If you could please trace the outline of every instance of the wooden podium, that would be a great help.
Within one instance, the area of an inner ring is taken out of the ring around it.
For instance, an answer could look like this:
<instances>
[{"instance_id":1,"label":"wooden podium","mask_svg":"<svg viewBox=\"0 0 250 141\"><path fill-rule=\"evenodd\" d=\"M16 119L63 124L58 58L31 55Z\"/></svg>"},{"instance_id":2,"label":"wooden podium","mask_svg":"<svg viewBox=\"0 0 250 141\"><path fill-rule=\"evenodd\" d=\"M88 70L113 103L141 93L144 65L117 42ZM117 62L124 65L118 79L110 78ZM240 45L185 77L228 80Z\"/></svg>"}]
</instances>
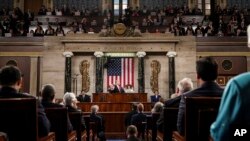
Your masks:
<instances>
[{"instance_id":1,"label":"wooden podium","mask_svg":"<svg viewBox=\"0 0 250 141\"><path fill-rule=\"evenodd\" d=\"M147 102L147 93L122 93L124 94L118 93L111 93L113 94L107 93L93 93L93 102L105 102L118 103L135 102Z\"/></svg>"}]
</instances>

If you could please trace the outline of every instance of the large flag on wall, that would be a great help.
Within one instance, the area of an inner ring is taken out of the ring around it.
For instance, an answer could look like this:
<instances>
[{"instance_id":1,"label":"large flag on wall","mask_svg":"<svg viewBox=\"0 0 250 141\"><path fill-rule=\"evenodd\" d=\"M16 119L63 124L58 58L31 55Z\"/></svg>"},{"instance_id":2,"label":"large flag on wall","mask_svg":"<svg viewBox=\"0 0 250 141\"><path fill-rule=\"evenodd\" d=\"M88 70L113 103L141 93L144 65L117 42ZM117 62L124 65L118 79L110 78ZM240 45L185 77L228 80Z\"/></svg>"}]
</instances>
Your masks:
<instances>
[{"instance_id":1,"label":"large flag on wall","mask_svg":"<svg viewBox=\"0 0 250 141\"><path fill-rule=\"evenodd\" d=\"M113 57L108 59L107 77L107 83L108 87L110 84L115 84L115 82L121 83L119 84L123 87L125 87L127 85L132 85L130 86L134 87L134 59L132 58Z\"/></svg>"}]
</instances>

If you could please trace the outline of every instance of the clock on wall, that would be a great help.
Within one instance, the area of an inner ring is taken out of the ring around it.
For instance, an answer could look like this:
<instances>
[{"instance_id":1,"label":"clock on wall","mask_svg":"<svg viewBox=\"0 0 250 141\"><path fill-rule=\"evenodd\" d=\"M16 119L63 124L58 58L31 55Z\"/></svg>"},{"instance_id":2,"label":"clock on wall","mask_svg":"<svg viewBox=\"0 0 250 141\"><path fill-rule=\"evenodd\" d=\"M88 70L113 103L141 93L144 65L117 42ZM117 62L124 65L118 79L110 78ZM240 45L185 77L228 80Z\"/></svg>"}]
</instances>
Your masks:
<instances>
[{"instance_id":1,"label":"clock on wall","mask_svg":"<svg viewBox=\"0 0 250 141\"><path fill-rule=\"evenodd\" d=\"M227 71L231 70L233 65L231 60L223 60L222 63L222 68L226 71Z\"/></svg>"}]
</instances>

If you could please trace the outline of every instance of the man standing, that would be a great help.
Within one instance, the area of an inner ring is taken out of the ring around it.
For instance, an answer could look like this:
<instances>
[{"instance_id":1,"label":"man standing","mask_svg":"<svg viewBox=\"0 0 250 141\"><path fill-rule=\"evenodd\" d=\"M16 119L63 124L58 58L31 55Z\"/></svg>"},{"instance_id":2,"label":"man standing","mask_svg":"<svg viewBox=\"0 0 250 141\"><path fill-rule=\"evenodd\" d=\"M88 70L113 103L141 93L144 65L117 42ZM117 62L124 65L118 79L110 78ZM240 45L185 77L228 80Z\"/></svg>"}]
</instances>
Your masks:
<instances>
[{"instance_id":1,"label":"man standing","mask_svg":"<svg viewBox=\"0 0 250 141\"><path fill-rule=\"evenodd\" d=\"M156 91L155 90L154 95L150 96L151 100L151 103L155 103L159 101L161 97L162 96L160 96L158 91Z\"/></svg>"},{"instance_id":2,"label":"man standing","mask_svg":"<svg viewBox=\"0 0 250 141\"><path fill-rule=\"evenodd\" d=\"M91 102L91 97L88 95L82 90L80 95L78 97L77 95L77 100L80 102Z\"/></svg>"},{"instance_id":3,"label":"man standing","mask_svg":"<svg viewBox=\"0 0 250 141\"><path fill-rule=\"evenodd\" d=\"M201 96L210 97L219 97L222 95L223 91L223 90L215 81L218 75L218 66L214 59L210 57L204 57L197 61L196 63L197 81L199 86L198 88L193 90L186 93L181 96L181 101L180 101L178 114L177 127L178 132L182 135L184 135L184 131L185 127L184 128L185 122L184 116L185 114L185 97L203 97Z\"/></svg>"}]
</instances>

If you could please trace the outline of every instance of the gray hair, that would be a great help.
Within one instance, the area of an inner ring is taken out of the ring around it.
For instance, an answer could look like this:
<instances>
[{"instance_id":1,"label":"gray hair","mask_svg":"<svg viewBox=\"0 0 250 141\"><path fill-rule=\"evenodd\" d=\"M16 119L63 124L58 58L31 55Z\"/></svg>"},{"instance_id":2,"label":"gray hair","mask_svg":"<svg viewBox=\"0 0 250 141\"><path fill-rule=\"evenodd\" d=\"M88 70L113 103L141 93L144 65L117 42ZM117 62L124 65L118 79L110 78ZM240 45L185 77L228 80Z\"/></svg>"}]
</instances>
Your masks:
<instances>
[{"instance_id":1,"label":"gray hair","mask_svg":"<svg viewBox=\"0 0 250 141\"><path fill-rule=\"evenodd\" d=\"M92 105L91 108L91 113L97 113L99 109L99 106L97 105Z\"/></svg>"},{"instance_id":2,"label":"gray hair","mask_svg":"<svg viewBox=\"0 0 250 141\"><path fill-rule=\"evenodd\" d=\"M193 83L191 79L189 78L183 78L183 79L179 81L177 87L179 90L179 94L182 94L193 89Z\"/></svg>"},{"instance_id":3,"label":"gray hair","mask_svg":"<svg viewBox=\"0 0 250 141\"><path fill-rule=\"evenodd\" d=\"M152 112L162 112L164 104L161 102L156 102L152 110Z\"/></svg>"},{"instance_id":4,"label":"gray hair","mask_svg":"<svg viewBox=\"0 0 250 141\"><path fill-rule=\"evenodd\" d=\"M63 98L63 102L65 106L72 106L73 105L73 101L76 101L77 100L75 94L72 92L66 92Z\"/></svg>"}]
</instances>

